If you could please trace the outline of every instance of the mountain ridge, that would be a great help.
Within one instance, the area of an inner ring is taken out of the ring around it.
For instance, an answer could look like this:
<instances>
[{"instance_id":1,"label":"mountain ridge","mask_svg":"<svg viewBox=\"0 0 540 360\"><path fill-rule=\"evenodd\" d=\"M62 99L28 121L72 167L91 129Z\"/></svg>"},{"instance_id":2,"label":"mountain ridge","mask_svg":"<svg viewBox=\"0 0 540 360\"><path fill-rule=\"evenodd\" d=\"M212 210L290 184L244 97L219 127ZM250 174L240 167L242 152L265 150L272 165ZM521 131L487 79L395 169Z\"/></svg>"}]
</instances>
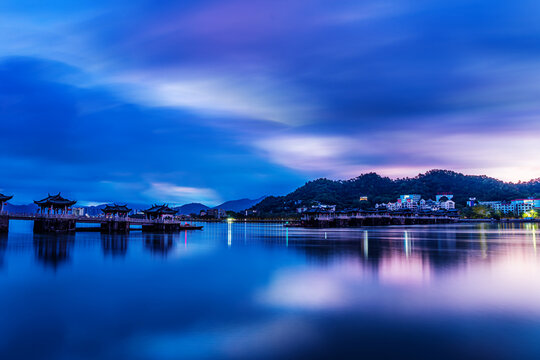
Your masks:
<instances>
[{"instance_id":1,"label":"mountain ridge","mask_svg":"<svg viewBox=\"0 0 540 360\"><path fill-rule=\"evenodd\" d=\"M227 211L232 211L237 212L245 210L250 208L256 205L266 198L266 195L256 199L250 199L246 198L234 200L227 201L213 208L215 209L220 208L218 209L223 209Z\"/></svg>"}]
</instances>

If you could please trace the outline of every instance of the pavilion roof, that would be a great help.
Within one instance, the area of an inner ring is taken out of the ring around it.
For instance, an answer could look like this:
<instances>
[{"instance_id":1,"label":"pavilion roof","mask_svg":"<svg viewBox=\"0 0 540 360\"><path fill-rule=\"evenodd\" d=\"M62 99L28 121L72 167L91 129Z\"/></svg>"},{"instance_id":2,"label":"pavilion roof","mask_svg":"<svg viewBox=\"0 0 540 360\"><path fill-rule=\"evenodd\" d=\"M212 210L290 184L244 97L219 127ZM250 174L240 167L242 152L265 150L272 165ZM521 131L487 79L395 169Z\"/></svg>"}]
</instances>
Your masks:
<instances>
[{"instance_id":1,"label":"pavilion roof","mask_svg":"<svg viewBox=\"0 0 540 360\"><path fill-rule=\"evenodd\" d=\"M12 196L5 195L1 193L0 194L0 202L4 202L9 200L14 197Z\"/></svg>"},{"instance_id":2,"label":"pavilion roof","mask_svg":"<svg viewBox=\"0 0 540 360\"><path fill-rule=\"evenodd\" d=\"M177 213L177 210L172 209L167 205L166 204L160 205L155 204L150 208L148 209L143 211L144 213L149 214L171 214L173 215Z\"/></svg>"},{"instance_id":3,"label":"pavilion roof","mask_svg":"<svg viewBox=\"0 0 540 360\"><path fill-rule=\"evenodd\" d=\"M101 210L105 213L124 212L128 213L131 212L132 209L128 208L127 205L122 205L114 204L112 205L107 205Z\"/></svg>"},{"instance_id":4,"label":"pavilion roof","mask_svg":"<svg viewBox=\"0 0 540 360\"><path fill-rule=\"evenodd\" d=\"M48 194L48 197L45 198L41 200L34 201L34 203L38 205L39 206L70 206L75 205L76 201L66 199L62 197L60 193L56 194L58 195L52 195Z\"/></svg>"}]
</instances>

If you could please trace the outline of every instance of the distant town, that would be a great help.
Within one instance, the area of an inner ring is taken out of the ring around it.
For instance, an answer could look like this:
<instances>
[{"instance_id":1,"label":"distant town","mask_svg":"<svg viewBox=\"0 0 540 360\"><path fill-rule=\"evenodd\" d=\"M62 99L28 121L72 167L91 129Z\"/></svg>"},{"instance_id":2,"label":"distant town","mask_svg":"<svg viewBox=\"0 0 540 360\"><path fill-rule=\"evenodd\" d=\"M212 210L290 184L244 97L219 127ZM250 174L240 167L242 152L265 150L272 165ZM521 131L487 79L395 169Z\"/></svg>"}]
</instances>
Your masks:
<instances>
[{"instance_id":1,"label":"distant town","mask_svg":"<svg viewBox=\"0 0 540 360\"><path fill-rule=\"evenodd\" d=\"M424 218L449 218L499 220L505 218L530 220L537 219L540 212L540 198L517 199L509 201L478 201L472 196L467 203L459 212L456 208L456 203L452 200L454 195L450 193L436 194L436 199L424 199L418 194L410 194L402 195L394 202L376 204L374 208L359 208L336 210L336 205L318 204L308 206L301 206L296 209L298 214L302 215L301 220L306 223L316 221L328 221L359 218L368 215L374 215L395 217ZM359 198L360 203L369 201L366 195Z\"/></svg>"}]
</instances>

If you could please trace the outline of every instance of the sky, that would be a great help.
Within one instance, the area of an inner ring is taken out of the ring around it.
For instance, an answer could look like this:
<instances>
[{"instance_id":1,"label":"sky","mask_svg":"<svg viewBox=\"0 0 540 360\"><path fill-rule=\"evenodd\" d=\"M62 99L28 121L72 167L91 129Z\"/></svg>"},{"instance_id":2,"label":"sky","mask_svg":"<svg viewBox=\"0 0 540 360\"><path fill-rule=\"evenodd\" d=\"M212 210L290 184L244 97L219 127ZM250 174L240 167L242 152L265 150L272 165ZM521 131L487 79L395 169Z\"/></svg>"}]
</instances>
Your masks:
<instances>
[{"instance_id":1,"label":"sky","mask_svg":"<svg viewBox=\"0 0 540 360\"><path fill-rule=\"evenodd\" d=\"M226 200L285 194L314 178L349 179L369 171L394 178L412 176L431 169L448 169L470 174L483 174L507 181L526 181L540 176L540 2L532 0L515 2L496 0L341 0L230 0L226 1L114 0L1 0L0 13L0 193L15 194L14 203L25 203L58 192L87 204L106 202L164 202L175 204L194 202L216 205Z\"/></svg>"}]
</instances>

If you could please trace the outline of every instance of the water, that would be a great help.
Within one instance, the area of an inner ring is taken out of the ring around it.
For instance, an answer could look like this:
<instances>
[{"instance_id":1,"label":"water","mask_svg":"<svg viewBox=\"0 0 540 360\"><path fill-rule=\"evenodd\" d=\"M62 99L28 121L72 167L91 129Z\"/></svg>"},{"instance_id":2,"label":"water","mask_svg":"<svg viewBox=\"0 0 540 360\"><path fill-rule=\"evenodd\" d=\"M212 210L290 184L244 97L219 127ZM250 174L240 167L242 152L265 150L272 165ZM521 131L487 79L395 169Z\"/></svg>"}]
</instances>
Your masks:
<instances>
[{"instance_id":1,"label":"water","mask_svg":"<svg viewBox=\"0 0 540 360\"><path fill-rule=\"evenodd\" d=\"M12 221L9 235L0 239L0 359L340 359L540 359L540 256L537 247L540 231L537 224L507 225L486 224L325 230L287 229L275 224L205 224L205 230L169 235L150 235L134 232L127 236L107 236L96 233L79 233L69 236L33 236L30 223Z\"/></svg>"}]
</instances>

